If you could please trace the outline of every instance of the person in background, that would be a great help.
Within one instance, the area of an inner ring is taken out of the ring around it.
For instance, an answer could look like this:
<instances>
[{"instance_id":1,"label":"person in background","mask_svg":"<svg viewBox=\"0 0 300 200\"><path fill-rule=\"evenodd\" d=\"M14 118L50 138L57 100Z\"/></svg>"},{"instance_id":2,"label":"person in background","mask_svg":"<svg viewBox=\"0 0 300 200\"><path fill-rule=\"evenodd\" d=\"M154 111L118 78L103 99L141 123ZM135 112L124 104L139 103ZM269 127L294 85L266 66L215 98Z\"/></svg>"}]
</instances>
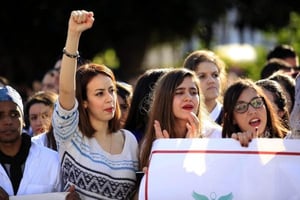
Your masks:
<instances>
[{"instance_id":1,"label":"person in background","mask_svg":"<svg viewBox=\"0 0 300 200\"><path fill-rule=\"evenodd\" d=\"M37 92L42 90L42 82L38 80L34 80L31 85L32 86L32 90L30 94L27 95L30 96Z\"/></svg>"},{"instance_id":2,"label":"person in background","mask_svg":"<svg viewBox=\"0 0 300 200\"><path fill-rule=\"evenodd\" d=\"M281 59L275 58L271 58L273 59L268 60L261 70L260 79L264 79L267 78L276 72L279 72L281 74L285 73L289 74L292 66L287 62Z\"/></svg>"},{"instance_id":3,"label":"person in background","mask_svg":"<svg viewBox=\"0 0 300 200\"><path fill-rule=\"evenodd\" d=\"M64 191L73 186L82 199L128 200L134 197L136 190L136 172L138 169L138 146L137 141L133 134L129 131L124 129L120 129L120 118L121 112L117 100L117 93L115 77L111 69L103 65L92 63L88 63L77 68L78 49L80 38L83 32L91 28L94 22L94 13L83 10L77 10L71 12L68 23L68 31L61 64L59 86L59 98L55 105L52 120L55 138L58 144L58 151L60 156L62 177L63 181L62 186Z\"/></svg>"},{"instance_id":4,"label":"person in background","mask_svg":"<svg viewBox=\"0 0 300 200\"><path fill-rule=\"evenodd\" d=\"M152 94L154 86L157 80L170 69L166 68L155 68L146 70L143 74L138 77L133 93L131 103L126 122L124 128L132 132L135 136L139 143L143 136L145 132L146 126L148 122L148 115L150 104Z\"/></svg>"},{"instance_id":5,"label":"person in background","mask_svg":"<svg viewBox=\"0 0 300 200\"><path fill-rule=\"evenodd\" d=\"M299 66L299 58L295 50L291 45L285 44L281 44L276 46L268 52L267 56L267 60L269 60L273 58L278 58L284 60L290 64L291 66L295 67Z\"/></svg>"},{"instance_id":6,"label":"person in background","mask_svg":"<svg viewBox=\"0 0 300 200\"><path fill-rule=\"evenodd\" d=\"M275 81L268 79L263 79L256 81L255 84L261 87L262 87L263 91L272 104L275 111L278 115L284 127L285 127L289 130L290 129L289 124L289 113L287 105L287 102L284 91L282 89L279 83Z\"/></svg>"},{"instance_id":7,"label":"person in background","mask_svg":"<svg viewBox=\"0 0 300 200\"><path fill-rule=\"evenodd\" d=\"M57 151L57 147L55 139L53 134L52 119L52 114L54 109L54 105L58 97L58 94L50 91L40 91L29 97L25 106L25 118L27 122L28 120L29 126L28 133L33 136L32 141L36 143L47 147Z\"/></svg>"},{"instance_id":8,"label":"person in background","mask_svg":"<svg viewBox=\"0 0 300 200\"><path fill-rule=\"evenodd\" d=\"M285 94L285 96L287 100L287 105L289 113L291 113L294 105L295 99L295 79L289 76L290 75L283 74L279 72L275 72L275 73L268 77L268 79L273 80L279 83Z\"/></svg>"},{"instance_id":9,"label":"person in background","mask_svg":"<svg viewBox=\"0 0 300 200\"><path fill-rule=\"evenodd\" d=\"M299 58L295 50L291 45L285 44L281 44L276 46L268 52L267 57L267 59L268 61L273 58L278 58L283 60L290 64L290 71L286 73L294 78L298 74L299 70Z\"/></svg>"},{"instance_id":10,"label":"person in background","mask_svg":"<svg viewBox=\"0 0 300 200\"><path fill-rule=\"evenodd\" d=\"M125 125L128 114L128 112L130 108L131 104L131 100L133 91L133 89L131 85L127 83L119 81L117 81L117 95L118 101L121 111L121 116L120 120L121 124L121 127L124 127Z\"/></svg>"},{"instance_id":11,"label":"person in background","mask_svg":"<svg viewBox=\"0 0 300 200\"><path fill-rule=\"evenodd\" d=\"M59 85L59 73L56 69L52 69L48 71L47 71L44 76L42 80L42 90L45 91L51 91L57 93L58 93Z\"/></svg>"},{"instance_id":12,"label":"person in background","mask_svg":"<svg viewBox=\"0 0 300 200\"><path fill-rule=\"evenodd\" d=\"M188 55L184 60L183 67L191 70L196 72L199 78L201 85L201 91L204 96L205 105L209 113L211 118L216 122L221 125L222 124L223 112L222 106L223 96L223 92L226 87L226 78L225 63L213 52L209 50L197 50Z\"/></svg>"},{"instance_id":13,"label":"person in background","mask_svg":"<svg viewBox=\"0 0 300 200\"><path fill-rule=\"evenodd\" d=\"M273 108L271 103L262 90L262 88L256 85L252 80L248 79L239 79L234 83L230 86L229 86L224 95L224 100L223 104L224 112L224 120L222 132L222 138L233 138L239 140L242 146L248 146L249 142L254 138L258 137L269 138L284 138L289 131L283 126L276 112Z\"/></svg>"},{"instance_id":14,"label":"person in background","mask_svg":"<svg viewBox=\"0 0 300 200\"><path fill-rule=\"evenodd\" d=\"M29 135L36 136L40 134L45 133L49 131L51 126L52 115L54 107L54 104L58 97L58 94L54 92L48 91L39 91L34 94L27 99L25 106L25 121L29 123L28 131Z\"/></svg>"},{"instance_id":15,"label":"person in background","mask_svg":"<svg viewBox=\"0 0 300 200\"><path fill-rule=\"evenodd\" d=\"M62 59L60 57L55 63L53 69L59 72L61 67L61 63Z\"/></svg>"},{"instance_id":16,"label":"person in background","mask_svg":"<svg viewBox=\"0 0 300 200\"><path fill-rule=\"evenodd\" d=\"M8 85L6 86L0 87L0 163L1 161L0 170L0 199L8 199L8 196L48 193L61 191L60 183L61 179L60 172L60 165L58 153L48 148L46 148L31 142L30 136L22 132L24 124L22 99L20 95L15 89Z\"/></svg>"}]
</instances>

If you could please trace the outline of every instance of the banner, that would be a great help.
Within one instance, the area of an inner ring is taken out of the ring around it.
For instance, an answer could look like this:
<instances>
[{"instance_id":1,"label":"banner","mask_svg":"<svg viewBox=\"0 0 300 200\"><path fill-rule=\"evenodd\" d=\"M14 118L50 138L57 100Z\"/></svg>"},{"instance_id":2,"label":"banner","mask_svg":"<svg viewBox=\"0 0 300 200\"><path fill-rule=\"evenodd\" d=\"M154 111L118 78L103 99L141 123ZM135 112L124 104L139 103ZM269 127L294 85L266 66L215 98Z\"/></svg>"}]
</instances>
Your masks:
<instances>
[{"instance_id":1,"label":"banner","mask_svg":"<svg viewBox=\"0 0 300 200\"><path fill-rule=\"evenodd\" d=\"M300 140L264 139L259 138L252 140L248 147L242 147L238 141L231 139L160 139L155 141L152 148L152 154L147 172L144 176L140 185L139 194L139 200L238 200L300 200Z\"/></svg>"},{"instance_id":2,"label":"banner","mask_svg":"<svg viewBox=\"0 0 300 200\"><path fill-rule=\"evenodd\" d=\"M53 193L49 193L39 194L25 195L15 196L11 196L10 195L9 200L65 200L65 198L68 193L69 192L57 192Z\"/></svg>"}]
</instances>

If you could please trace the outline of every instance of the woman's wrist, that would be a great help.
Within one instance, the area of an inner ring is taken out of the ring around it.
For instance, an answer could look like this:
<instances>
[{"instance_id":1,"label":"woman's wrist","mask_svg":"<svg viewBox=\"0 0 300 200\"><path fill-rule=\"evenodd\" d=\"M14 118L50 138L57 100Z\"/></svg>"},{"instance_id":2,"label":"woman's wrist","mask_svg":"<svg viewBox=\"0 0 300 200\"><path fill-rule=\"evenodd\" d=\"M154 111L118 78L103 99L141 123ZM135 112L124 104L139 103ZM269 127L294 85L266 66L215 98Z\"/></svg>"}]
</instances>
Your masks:
<instances>
[{"instance_id":1,"label":"woman's wrist","mask_svg":"<svg viewBox=\"0 0 300 200\"><path fill-rule=\"evenodd\" d=\"M64 47L62 53L68 57L71 58L76 58L80 57L78 49L75 53L74 53L70 51L67 50L66 47Z\"/></svg>"}]
</instances>

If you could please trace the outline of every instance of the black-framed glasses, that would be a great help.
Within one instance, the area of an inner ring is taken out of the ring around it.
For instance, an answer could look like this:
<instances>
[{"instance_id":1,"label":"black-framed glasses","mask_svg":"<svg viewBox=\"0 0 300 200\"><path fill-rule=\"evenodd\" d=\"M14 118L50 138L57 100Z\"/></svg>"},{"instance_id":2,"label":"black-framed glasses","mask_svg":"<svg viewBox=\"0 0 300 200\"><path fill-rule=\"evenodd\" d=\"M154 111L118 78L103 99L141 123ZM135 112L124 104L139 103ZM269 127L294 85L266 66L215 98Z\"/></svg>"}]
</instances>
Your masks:
<instances>
[{"instance_id":1,"label":"black-framed glasses","mask_svg":"<svg viewBox=\"0 0 300 200\"><path fill-rule=\"evenodd\" d=\"M234 110L235 112L240 113L245 113L248 109L250 104L253 108L257 109L260 108L264 105L264 101L263 97L255 97L249 102L239 102L235 105Z\"/></svg>"}]
</instances>

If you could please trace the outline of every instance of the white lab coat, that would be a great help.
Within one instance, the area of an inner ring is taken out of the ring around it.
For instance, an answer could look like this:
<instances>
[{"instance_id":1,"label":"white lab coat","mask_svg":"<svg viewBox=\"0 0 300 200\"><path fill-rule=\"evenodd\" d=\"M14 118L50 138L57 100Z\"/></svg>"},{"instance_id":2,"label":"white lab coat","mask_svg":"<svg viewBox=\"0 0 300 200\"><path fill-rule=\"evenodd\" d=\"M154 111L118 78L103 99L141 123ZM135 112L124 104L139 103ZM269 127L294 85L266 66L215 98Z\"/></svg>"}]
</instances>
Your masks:
<instances>
[{"instance_id":1,"label":"white lab coat","mask_svg":"<svg viewBox=\"0 0 300 200\"><path fill-rule=\"evenodd\" d=\"M36 144L32 142L28 157L26 161L22 179L18 190L17 195L35 194L55 192L60 192L61 190L60 165L59 160L59 156L57 152L45 147ZM8 194L10 196L14 195L13 187L9 178L5 170L1 164L0 167L0 185Z\"/></svg>"}]
</instances>

